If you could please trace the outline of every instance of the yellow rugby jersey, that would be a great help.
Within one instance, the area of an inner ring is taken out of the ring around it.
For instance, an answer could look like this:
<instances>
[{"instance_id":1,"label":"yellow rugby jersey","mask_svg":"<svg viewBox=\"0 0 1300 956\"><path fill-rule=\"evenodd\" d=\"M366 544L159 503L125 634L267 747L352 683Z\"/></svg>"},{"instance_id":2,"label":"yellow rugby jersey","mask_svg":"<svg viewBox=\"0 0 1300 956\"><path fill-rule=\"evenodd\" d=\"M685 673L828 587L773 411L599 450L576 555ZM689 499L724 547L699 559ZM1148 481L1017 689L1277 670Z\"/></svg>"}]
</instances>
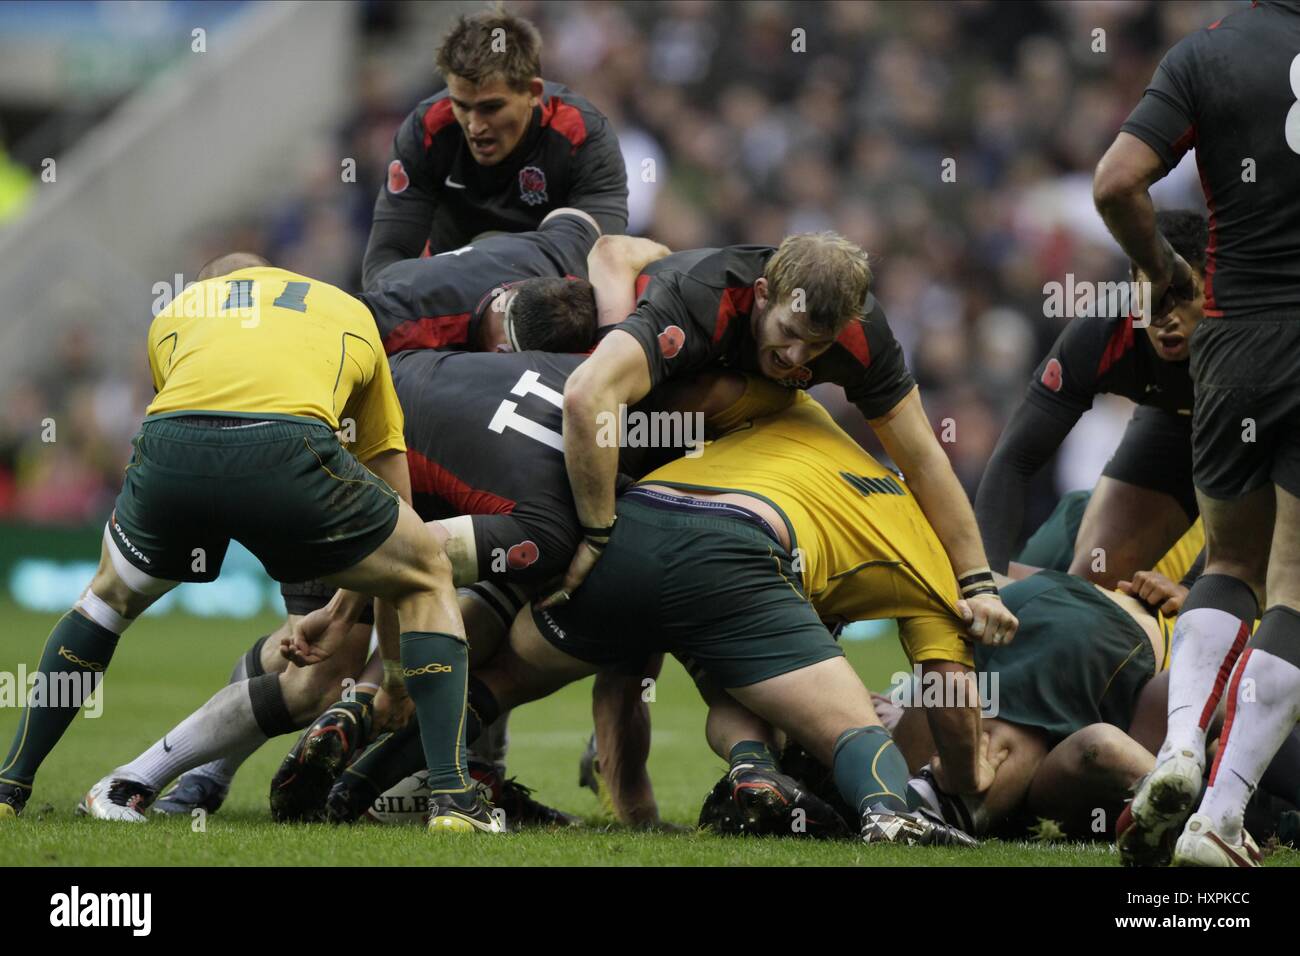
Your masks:
<instances>
[{"instance_id":1,"label":"yellow rugby jersey","mask_svg":"<svg viewBox=\"0 0 1300 956\"><path fill-rule=\"evenodd\" d=\"M240 270L190 286L153 320L148 337L150 366L157 395L147 411L147 419L203 412L271 419L313 419L341 431L349 449L362 462L385 450L404 451L403 416L374 319L362 301L326 283L270 266Z\"/></svg>"},{"instance_id":2,"label":"yellow rugby jersey","mask_svg":"<svg viewBox=\"0 0 1300 956\"><path fill-rule=\"evenodd\" d=\"M955 607L960 595L950 562L938 538L903 481L879 463L838 426L820 404L804 394L751 377L744 397L710 424L725 422L735 428L706 446L698 457L677 459L646 476L643 482L703 490L738 492L766 499L786 517L797 571L801 571L805 591L821 618L830 620L897 619L903 644L913 662L939 659L973 663L969 646L963 639L964 625ZM752 414L786 406L784 411L755 418Z\"/></svg>"}]
</instances>

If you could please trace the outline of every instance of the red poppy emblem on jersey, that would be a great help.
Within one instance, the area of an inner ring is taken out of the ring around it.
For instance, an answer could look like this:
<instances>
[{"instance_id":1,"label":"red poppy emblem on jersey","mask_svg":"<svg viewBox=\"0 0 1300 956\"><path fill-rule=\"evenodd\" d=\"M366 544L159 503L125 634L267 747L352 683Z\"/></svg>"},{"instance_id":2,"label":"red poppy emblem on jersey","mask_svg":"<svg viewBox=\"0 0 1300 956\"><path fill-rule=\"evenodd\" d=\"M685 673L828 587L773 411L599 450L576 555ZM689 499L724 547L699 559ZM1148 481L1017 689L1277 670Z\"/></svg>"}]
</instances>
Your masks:
<instances>
[{"instance_id":1,"label":"red poppy emblem on jersey","mask_svg":"<svg viewBox=\"0 0 1300 956\"><path fill-rule=\"evenodd\" d=\"M1062 367L1059 361L1055 358L1050 358L1041 377L1041 381L1043 385L1054 392L1059 392L1062 386Z\"/></svg>"},{"instance_id":2,"label":"red poppy emblem on jersey","mask_svg":"<svg viewBox=\"0 0 1300 956\"><path fill-rule=\"evenodd\" d=\"M545 174L538 166L526 166L519 172L519 180L522 202L531 205L538 205L547 202L547 186Z\"/></svg>"},{"instance_id":3,"label":"red poppy emblem on jersey","mask_svg":"<svg viewBox=\"0 0 1300 956\"><path fill-rule=\"evenodd\" d=\"M399 194L407 189L411 182L400 159L394 159L389 163L387 185L388 191L392 194Z\"/></svg>"},{"instance_id":4,"label":"red poppy emblem on jersey","mask_svg":"<svg viewBox=\"0 0 1300 956\"><path fill-rule=\"evenodd\" d=\"M685 343L685 334L683 329L676 325L670 325L662 332L657 337L660 349L665 358L670 359L676 356L681 350Z\"/></svg>"},{"instance_id":5,"label":"red poppy emblem on jersey","mask_svg":"<svg viewBox=\"0 0 1300 956\"><path fill-rule=\"evenodd\" d=\"M538 560L540 553L538 546L532 540L525 540L507 549L507 562L510 569L515 570L520 570L532 565Z\"/></svg>"}]
</instances>

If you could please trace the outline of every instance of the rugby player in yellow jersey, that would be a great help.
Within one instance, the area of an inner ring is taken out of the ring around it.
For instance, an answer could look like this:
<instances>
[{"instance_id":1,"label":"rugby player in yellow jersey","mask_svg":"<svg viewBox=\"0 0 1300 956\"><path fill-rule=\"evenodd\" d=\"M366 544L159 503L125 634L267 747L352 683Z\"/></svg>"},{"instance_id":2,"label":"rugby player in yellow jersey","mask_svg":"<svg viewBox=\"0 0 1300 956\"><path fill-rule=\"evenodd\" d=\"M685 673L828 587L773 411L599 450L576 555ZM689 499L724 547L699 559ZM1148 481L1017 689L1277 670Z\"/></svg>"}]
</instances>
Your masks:
<instances>
[{"instance_id":1,"label":"rugby player in yellow jersey","mask_svg":"<svg viewBox=\"0 0 1300 956\"><path fill-rule=\"evenodd\" d=\"M409 497L402 414L373 318L357 299L332 286L274 267L255 255L235 253L210 262L193 284L153 320L147 341L156 397L149 407L104 535L100 564L86 592L53 629L40 661L38 685L56 692L31 695L0 773L0 817L17 817L30 795L36 771L81 708L80 695L57 692L99 682L126 627L178 582L215 580L232 537L246 546L278 581L317 579L388 602L401 622L400 648L383 648L394 680L399 669L421 722L435 805L431 830L499 831L500 827L468 777L461 740L465 710L466 646L448 561L436 539L401 496ZM96 817L134 812L153 795L127 781L103 781L88 793L79 809ZM356 423L355 457L343 449L335 433L344 417Z\"/></svg>"},{"instance_id":2,"label":"rugby player in yellow jersey","mask_svg":"<svg viewBox=\"0 0 1300 956\"><path fill-rule=\"evenodd\" d=\"M962 691L928 713L954 787L976 793L993 773L978 761L979 705L957 583L942 546L904 482L863 451L814 400L760 379L727 375L713 379L713 396L696 407L724 409L710 423L727 434L706 446L699 457L680 459L653 472L617 501L618 520L604 556L569 602L550 609L526 611L515 620L508 648L471 677L469 739L480 721L490 722L497 710L534 699L597 670L671 651L755 714L800 742L833 769L839 792L860 816L862 837L869 842L969 844L962 832L907 809L907 766L875 714L869 695L822 620L896 617L905 651L925 672ZM783 405L785 410L756 419L754 413Z\"/></svg>"}]
</instances>

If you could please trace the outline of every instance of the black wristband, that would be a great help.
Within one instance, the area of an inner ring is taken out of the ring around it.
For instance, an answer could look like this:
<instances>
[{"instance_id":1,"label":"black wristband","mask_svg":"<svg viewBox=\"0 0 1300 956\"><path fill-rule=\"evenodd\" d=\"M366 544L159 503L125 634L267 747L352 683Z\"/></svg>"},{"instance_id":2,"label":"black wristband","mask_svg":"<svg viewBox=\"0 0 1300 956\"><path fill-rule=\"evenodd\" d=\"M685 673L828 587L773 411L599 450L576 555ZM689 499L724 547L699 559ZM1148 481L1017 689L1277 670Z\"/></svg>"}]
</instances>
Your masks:
<instances>
[{"instance_id":1,"label":"black wristband","mask_svg":"<svg viewBox=\"0 0 1300 956\"><path fill-rule=\"evenodd\" d=\"M615 522L613 520L607 527L597 528L585 526L579 526L584 537L591 538L601 538L608 539L612 532Z\"/></svg>"},{"instance_id":2,"label":"black wristband","mask_svg":"<svg viewBox=\"0 0 1300 956\"><path fill-rule=\"evenodd\" d=\"M996 597L1000 595L996 585L989 583L987 584L974 585L962 590L962 597L966 599L972 598L976 596L988 594Z\"/></svg>"},{"instance_id":3,"label":"black wristband","mask_svg":"<svg viewBox=\"0 0 1300 956\"><path fill-rule=\"evenodd\" d=\"M969 587L987 582L991 584L995 581L992 571L980 571L968 574L958 579L959 587L964 590Z\"/></svg>"}]
</instances>

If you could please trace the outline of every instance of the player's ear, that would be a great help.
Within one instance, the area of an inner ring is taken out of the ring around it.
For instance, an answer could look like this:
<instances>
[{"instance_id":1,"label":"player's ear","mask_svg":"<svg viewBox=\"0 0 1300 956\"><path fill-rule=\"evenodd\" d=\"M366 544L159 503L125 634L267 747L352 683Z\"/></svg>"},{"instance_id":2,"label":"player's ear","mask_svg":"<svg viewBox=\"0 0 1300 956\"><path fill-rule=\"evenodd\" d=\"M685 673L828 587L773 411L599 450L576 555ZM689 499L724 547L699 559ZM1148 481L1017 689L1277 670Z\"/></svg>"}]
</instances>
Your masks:
<instances>
[{"instance_id":1,"label":"player's ear","mask_svg":"<svg viewBox=\"0 0 1300 956\"><path fill-rule=\"evenodd\" d=\"M754 283L755 301L755 308L760 310L766 306L769 292L768 282L765 277L760 276Z\"/></svg>"},{"instance_id":2,"label":"player's ear","mask_svg":"<svg viewBox=\"0 0 1300 956\"><path fill-rule=\"evenodd\" d=\"M531 105L535 106L540 104L544 88L544 82L541 77L534 77L529 81L528 88Z\"/></svg>"}]
</instances>

